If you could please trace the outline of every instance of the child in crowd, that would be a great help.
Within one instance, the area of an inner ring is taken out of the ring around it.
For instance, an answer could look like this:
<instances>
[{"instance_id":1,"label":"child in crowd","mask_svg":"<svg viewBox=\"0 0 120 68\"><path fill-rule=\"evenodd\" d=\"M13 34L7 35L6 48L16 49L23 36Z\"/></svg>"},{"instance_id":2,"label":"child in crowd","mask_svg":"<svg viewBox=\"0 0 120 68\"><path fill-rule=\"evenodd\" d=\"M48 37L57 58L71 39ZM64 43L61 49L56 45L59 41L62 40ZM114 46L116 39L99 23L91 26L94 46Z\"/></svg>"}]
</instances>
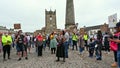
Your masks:
<instances>
[{"instance_id":1,"label":"child in crowd","mask_svg":"<svg viewBox=\"0 0 120 68\"><path fill-rule=\"evenodd\" d=\"M93 57L95 45L95 43L93 39L94 38L90 38L89 47L89 57Z\"/></svg>"}]
</instances>

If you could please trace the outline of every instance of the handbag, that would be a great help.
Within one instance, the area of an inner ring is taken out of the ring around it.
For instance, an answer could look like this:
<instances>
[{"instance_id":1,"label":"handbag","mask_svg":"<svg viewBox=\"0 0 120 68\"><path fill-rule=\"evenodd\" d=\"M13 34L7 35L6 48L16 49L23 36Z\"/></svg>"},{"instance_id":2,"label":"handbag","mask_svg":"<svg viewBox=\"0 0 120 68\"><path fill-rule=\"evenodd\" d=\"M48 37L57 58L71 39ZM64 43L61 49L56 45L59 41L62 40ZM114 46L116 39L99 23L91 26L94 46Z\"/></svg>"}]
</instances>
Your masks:
<instances>
[{"instance_id":1,"label":"handbag","mask_svg":"<svg viewBox=\"0 0 120 68\"><path fill-rule=\"evenodd\" d=\"M110 41L110 49L113 51L117 51L118 50L118 46L117 43L116 43L112 41Z\"/></svg>"},{"instance_id":2,"label":"handbag","mask_svg":"<svg viewBox=\"0 0 120 68\"><path fill-rule=\"evenodd\" d=\"M110 49L114 51L117 51L118 49L118 43L111 41L110 42ZM114 38L117 38L117 40L120 35L120 31L119 33L114 34Z\"/></svg>"}]
</instances>

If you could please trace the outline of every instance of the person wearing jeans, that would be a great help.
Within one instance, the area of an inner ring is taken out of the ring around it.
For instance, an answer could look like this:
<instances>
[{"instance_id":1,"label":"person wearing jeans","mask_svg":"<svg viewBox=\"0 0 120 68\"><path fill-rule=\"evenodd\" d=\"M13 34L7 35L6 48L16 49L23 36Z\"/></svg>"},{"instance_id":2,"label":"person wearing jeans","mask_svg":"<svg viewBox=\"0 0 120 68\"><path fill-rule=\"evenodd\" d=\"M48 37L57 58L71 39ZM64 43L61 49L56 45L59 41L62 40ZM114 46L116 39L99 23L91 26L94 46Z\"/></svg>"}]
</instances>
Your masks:
<instances>
[{"instance_id":1,"label":"person wearing jeans","mask_svg":"<svg viewBox=\"0 0 120 68\"><path fill-rule=\"evenodd\" d=\"M117 52L117 58L118 64L118 68L120 68L120 50L118 51Z\"/></svg>"},{"instance_id":2,"label":"person wearing jeans","mask_svg":"<svg viewBox=\"0 0 120 68\"><path fill-rule=\"evenodd\" d=\"M65 30L65 35L64 36L65 40L64 40L63 44L65 48L65 58L68 58L68 51L69 39L70 38L69 34L67 30Z\"/></svg>"},{"instance_id":3,"label":"person wearing jeans","mask_svg":"<svg viewBox=\"0 0 120 68\"><path fill-rule=\"evenodd\" d=\"M102 49L102 44L99 43L99 44L94 45L96 46L97 45L97 47L95 47L96 54L96 59L98 60L102 60L102 51L101 53Z\"/></svg>"},{"instance_id":4,"label":"person wearing jeans","mask_svg":"<svg viewBox=\"0 0 120 68\"><path fill-rule=\"evenodd\" d=\"M68 58L68 42L67 41L63 43L65 44L63 44L65 48L65 58Z\"/></svg>"},{"instance_id":5,"label":"person wearing jeans","mask_svg":"<svg viewBox=\"0 0 120 68\"><path fill-rule=\"evenodd\" d=\"M68 44L71 50L73 44L72 39L72 33L69 33L69 43Z\"/></svg>"},{"instance_id":6,"label":"person wearing jeans","mask_svg":"<svg viewBox=\"0 0 120 68\"><path fill-rule=\"evenodd\" d=\"M117 36L117 39L113 39L109 38L109 41L112 41L118 43L117 56L117 63L118 61L117 65L118 63L118 68L120 68L120 23L119 21L116 25L115 30L116 30L116 34L117 32L119 36Z\"/></svg>"},{"instance_id":7,"label":"person wearing jeans","mask_svg":"<svg viewBox=\"0 0 120 68\"><path fill-rule=\"evenodd\" d=\"M95 47L96 51L96 60L102 60L102 33L103 32L99 31L97 33L97 40L95 41L96 43Z\"/></svg>"}]
</instances>

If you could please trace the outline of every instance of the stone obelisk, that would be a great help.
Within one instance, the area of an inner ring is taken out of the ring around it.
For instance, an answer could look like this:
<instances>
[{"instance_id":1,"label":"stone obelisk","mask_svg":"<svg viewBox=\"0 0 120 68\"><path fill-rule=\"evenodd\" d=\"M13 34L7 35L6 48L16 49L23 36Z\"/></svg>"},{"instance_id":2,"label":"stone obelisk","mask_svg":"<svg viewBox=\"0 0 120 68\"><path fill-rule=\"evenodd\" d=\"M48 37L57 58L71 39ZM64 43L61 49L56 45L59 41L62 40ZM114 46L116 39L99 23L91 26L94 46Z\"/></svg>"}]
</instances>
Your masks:
<instances>
[{"instance_id":1,"label":"stone obelisk","mask_svg":"<svg viewBox=\"0 0 120 68\"><path fill-rule=\"evenodd\" d=\"M65 24L65 29L69 28L70 26L74 26L75 24L75 20L74 9L74 5L73 0L66 0L66 17L65 21L66 19Z\"/></svg>"}]
</instances>

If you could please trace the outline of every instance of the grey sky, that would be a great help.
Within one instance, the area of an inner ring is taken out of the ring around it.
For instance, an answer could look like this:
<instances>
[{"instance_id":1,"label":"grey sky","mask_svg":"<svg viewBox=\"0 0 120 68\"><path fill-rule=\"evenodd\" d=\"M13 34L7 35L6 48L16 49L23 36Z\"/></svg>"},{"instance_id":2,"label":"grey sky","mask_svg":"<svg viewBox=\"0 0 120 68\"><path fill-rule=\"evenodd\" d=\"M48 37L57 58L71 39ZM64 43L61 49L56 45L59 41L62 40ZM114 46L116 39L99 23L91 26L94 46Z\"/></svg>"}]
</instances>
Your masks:
<instances>
[{"instance_id":1,"label":"grey sky","mask_svg":"<svg viewBox=\"0 0 120 68\"><path fill-rule=\"evenodd\" d=\"M38 29L40 29L45 26L45 9L50 10L50 7L53 10L57 9L56 10L57 14L57 27L64 30L65 18L66 0L0 0L0 24L1 26L5 26L9 28L13 28L13 24L16 23L21 23L22 27L22 28L24 31L28 31L32 32ZM120 0L74 0L75 16L75 22L78 23L79 23L79 28L85 26L83 25L88 26L99 25L104 23L107 22L108 24L108 16L113 14L116 13L118 14L118 19L120 19L120 10L119 8L120 4Z\"/></svg>"}]
</instances>

